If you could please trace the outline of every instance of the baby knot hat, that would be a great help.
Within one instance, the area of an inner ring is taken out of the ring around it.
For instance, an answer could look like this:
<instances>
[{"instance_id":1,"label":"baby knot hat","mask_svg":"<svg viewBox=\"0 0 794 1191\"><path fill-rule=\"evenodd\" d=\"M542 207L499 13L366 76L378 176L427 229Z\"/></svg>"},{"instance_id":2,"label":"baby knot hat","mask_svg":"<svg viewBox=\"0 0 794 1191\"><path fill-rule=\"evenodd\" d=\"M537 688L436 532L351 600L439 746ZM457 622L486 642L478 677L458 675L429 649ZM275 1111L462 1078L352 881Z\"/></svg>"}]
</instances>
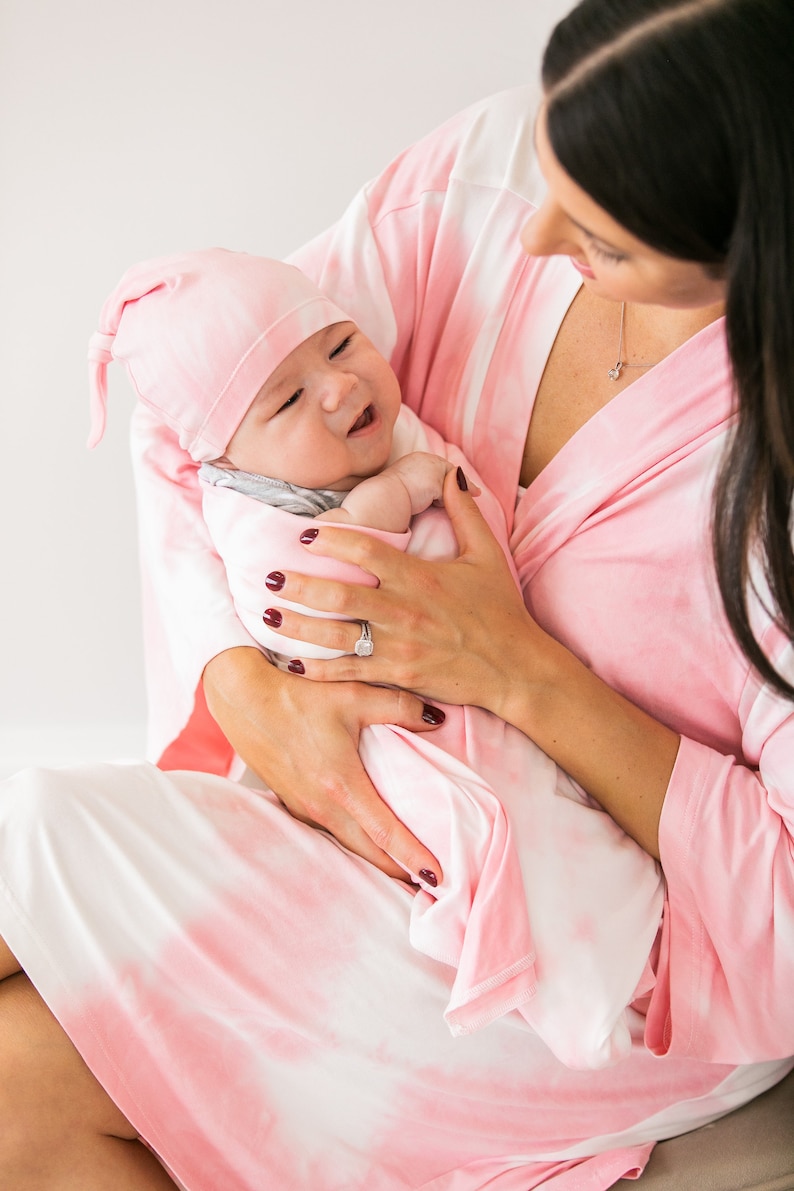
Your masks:
<instances>
[{"instance_id":1,"label":"baby knot hat","mask_svg":"<svg viewBox=\"0 0 794 1191\"><path fill-rule=\"evenodd\" d=\"M285 357L314 333L349 317L331 302L296 267L274 260L217 248L148 260L129 269L103 304L98 330L89 342L89 378L91 398L91 428L88 447L98 445L106 425L107 365L114 359L125 364L137 397L177 434L180 444L197 463L221 456L260 388Z\"/></svg>"}]
</instances>

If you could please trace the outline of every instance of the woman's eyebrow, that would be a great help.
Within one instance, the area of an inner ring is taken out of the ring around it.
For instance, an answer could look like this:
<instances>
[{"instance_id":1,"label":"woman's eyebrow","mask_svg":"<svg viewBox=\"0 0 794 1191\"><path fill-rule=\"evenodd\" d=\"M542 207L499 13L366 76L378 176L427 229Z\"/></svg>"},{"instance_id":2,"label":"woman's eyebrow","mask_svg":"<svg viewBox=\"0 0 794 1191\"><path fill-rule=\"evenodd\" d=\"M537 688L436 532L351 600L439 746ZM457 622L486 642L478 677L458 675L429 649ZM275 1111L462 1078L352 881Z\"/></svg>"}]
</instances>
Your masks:
<instances>
[{"instance_id":1,"label":"woman's eyebrow","mask_svg":"<svg viewBox=\"0 0 794 1191\"><path fill-rule=\"evenodd\" d=\"M568 217L573 225L588 238L598 242L618 253L624 252L610 241L604 239L568 215ZM533 145L537 155L537 128L540 112L533 125L532 136Z\"/></svg>"},{"instance_id":2,"label":"woman's eyebrow","mask_svg":"<svg viewBox=\"0 0 794 1191\"><path fill-rule=\"evenodd\" d=\"M573 225L588 238L597 242L618 252L622 252L626 250L621 249L612 242L607 240L580 223L569 215L568 217Z\"/></svg>"}]
</instances>

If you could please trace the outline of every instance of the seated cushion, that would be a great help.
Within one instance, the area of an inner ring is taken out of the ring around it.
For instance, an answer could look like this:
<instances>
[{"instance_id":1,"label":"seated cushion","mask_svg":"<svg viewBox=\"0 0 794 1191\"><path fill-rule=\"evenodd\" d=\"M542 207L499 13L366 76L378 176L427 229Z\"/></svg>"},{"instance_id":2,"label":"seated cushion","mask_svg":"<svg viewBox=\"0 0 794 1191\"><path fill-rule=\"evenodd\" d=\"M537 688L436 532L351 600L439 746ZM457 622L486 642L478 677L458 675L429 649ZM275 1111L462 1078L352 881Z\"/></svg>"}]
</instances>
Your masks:
<instances>
[{"instance_id":1,"label":"seated cushion","mask_svg":"<svg viewBox=\"0 0 794 1191\"><path fill-rule=\"evenodd\" d=\"M625 1191L792 1191L794 1187L794 1071L777 1086L716 1122L687 1134L661 1142L655 1148L647 1167L639 1180L621 1180L614 1186Z\"/></svg>"}]
</instances>

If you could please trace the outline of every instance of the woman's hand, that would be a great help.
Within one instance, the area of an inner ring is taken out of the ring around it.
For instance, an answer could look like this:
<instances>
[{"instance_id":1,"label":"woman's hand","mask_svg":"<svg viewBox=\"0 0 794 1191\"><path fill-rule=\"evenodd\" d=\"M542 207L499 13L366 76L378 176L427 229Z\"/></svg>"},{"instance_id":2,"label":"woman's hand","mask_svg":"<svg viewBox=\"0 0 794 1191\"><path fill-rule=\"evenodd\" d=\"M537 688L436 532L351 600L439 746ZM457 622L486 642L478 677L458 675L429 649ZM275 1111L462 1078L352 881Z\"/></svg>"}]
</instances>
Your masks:
<instances>
[{"instance_id":1,"label":"woman's hand","mask_svg":"<svg viewBox=\"0 0 794 1191\"><path fill-rule=\"evenodd\" d=\"M442 722L444 713L406 692L344 682L321 687L277 670L256 648L238 647L217 655L205 668L203 682L208 708L243 761L274 791L294 817L330 832L339 842L392 876L405 879L406 871L432 885L443 876L438 861L407 829L380 798L369 779L357 753L361 728L371 724L396 724L414 731L426 731Z\"/></svg>"},{"instance_id":2,"label":"woman's hand","mask_svg":"<svg viewBox=\"0 0 794 1191\"><path fill-rule=\"evenodd\" d=\"M543 636L529 616L501 548L468 492L460 490L454 471L445 478L444 500L459 545L459 557L451 562L430 562L405 554L370 536L323 523L309 527L313 538L307 548L356 565L378 578L376 589L283 571L275 580L282 595L291 602L335 614L346 620L322 619L281 607L280 631L290 637L345 651L346 656L330 660L300 659L306 677L323 681L358 680L392 685L453 704L479 704L500 715L504 712L512 656L520 640L526 646L527 635ZM375 649L370 657L359 657L352 653L365 619L369 624Z\"/></svg>"},{"instance_id":3,"label":"woman's hand","mask_svg":"<svg viewBox=\"0 0 794 1191\"><path fill-rule=\"evenodd\" d=\"M326 661L301 659L307 677L325 682L352 679L391 684L449 703L481 705L526 733L589 792L640 845L657 858L659 818L679 746L679 736L610 688L568 650L542 630L526 611L502 552L468 493L457 491L454 472L445 481L444 498L460 548L459 558L450 563L430 563L401 553L367 535L323 525L307 548L353 563L377 577L378 588L356 586L285 572L279 589L290 602L370 623L375 652L369 657L346 656ZM309 617L284 608L281 630L291 637L351 652L360 632L360 624Z\"/></svg>"}]
</instances>

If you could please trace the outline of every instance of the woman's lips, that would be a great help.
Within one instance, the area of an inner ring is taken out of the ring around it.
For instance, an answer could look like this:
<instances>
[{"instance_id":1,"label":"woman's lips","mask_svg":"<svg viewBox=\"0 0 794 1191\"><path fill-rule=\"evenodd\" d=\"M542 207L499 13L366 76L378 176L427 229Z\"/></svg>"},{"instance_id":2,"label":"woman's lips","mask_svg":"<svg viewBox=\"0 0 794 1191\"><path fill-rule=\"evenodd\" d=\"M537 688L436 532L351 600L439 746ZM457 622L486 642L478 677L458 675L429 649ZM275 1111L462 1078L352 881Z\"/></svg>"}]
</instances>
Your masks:
<instances>
[{"instance_id":1,"label":"woman's lips","mask_svg":"<svg viewBox=\"0 0 794 1191\"><path fill-rule=\"evenodd\" d=\"M586 265L573 257L570 257L571 262L576 269L584 276L588 278L595 278L594 272Z\"/></svg>"}]
</instances>

